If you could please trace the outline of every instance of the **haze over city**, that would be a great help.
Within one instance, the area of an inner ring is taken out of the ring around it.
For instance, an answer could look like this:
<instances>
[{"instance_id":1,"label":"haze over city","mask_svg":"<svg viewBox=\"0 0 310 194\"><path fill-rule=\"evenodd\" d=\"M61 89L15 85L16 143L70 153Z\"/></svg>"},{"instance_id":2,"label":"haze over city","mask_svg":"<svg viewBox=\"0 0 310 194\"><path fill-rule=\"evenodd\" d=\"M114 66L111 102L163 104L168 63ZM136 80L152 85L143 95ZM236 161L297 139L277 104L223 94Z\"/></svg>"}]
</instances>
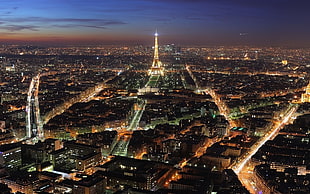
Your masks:
<instances>
[{"instance_id":1,"label":"haze over city","mask_svg":"<svg viewBox=\"0 0 310 194\"><path fill-rule=\"evenodd\" d=\"M40 44L45 43L64 44L151 44L149 37L157 28L161 36L162 43L174 43L186 45L242 45L308 47L310 42L308 36L310 32L309 22L310 14L308 10L309 2L305 0L292 1L288 0L262 0L258 1L238 0L159 0L155 1L143 0L116 0L112 1L90 0L86 1L82 0L2 0L0 11L0 41L8 43L30 43Z\"/></svg>"}]
</instances>

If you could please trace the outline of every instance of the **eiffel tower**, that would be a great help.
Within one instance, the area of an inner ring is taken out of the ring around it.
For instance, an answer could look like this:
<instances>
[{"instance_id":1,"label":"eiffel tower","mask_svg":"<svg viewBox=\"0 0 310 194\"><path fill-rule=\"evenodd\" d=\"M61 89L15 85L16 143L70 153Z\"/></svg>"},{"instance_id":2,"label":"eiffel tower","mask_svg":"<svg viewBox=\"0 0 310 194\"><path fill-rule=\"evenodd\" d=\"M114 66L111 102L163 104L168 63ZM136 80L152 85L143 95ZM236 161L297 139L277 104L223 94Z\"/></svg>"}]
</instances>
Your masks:
<instances>
[{"instance_id":1,"label":"eiffel tower","mask_svg":"<svg viewBox=\"0 0 310 194\"><path fill-rule=\"evenodd\" d=\"M164 75L164 69L163 69L161 61L159 60L158 49L158 34L156 31L155 36L155 40L154 55L153 62L151 67L148 72L150 76L151 75Z\"/></svg>"}]
</instances>

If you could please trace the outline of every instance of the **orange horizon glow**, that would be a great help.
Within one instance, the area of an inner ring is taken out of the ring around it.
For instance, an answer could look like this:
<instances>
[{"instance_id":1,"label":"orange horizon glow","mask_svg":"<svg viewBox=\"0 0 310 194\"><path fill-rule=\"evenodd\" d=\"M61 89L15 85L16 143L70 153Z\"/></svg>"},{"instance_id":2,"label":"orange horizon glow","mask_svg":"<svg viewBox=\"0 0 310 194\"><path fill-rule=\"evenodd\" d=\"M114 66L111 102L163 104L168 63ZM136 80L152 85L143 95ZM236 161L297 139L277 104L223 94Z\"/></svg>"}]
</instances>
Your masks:
<instances>
[{"instance_id":1,"label":"orange horizon glow","mask_svg":"<svg viewBox=\"0 0 310 194\"><path fill-rule=\"evenodd\" d=\"M5 35L1 35L0 39L0 44L2 43L1 42L6 43L37 43L35 44L46 43L79 43L83 44L88 43L123 43L121 42L127 43L131 42L132 44L135 40L139 40L136 43L147 42L145 41L151 42L146 38L140 40L138 39L140 38L139 37L129 36L116 37L112 35L103 35L97 34L93 35L77 34L52 35L48 34L46 35L38 34L34 34L28 33L30 34L23 34Z\"/></svg>"}]
</instances>

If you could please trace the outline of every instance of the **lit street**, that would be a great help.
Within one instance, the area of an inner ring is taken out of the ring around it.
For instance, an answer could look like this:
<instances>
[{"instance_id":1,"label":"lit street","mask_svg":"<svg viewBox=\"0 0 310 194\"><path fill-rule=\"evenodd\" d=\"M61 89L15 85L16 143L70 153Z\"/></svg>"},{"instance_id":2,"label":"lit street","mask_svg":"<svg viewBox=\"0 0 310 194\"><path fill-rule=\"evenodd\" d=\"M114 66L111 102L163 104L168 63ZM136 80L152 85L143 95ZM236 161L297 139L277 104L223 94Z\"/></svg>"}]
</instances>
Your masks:
<instances>
[{"instance_id":1,"label":"lit street","mask_svg":"<svg viewBox=\"0 0 310 194\"><path fill-rule=\"evenodd\" d=\"M285 115L284 114L280 121L274 123L273 127L252 146L249 151L244 154L240 157L237 160L231 167L235 171L239 178L246 188L247 188L253 192L257 193L259 192L259 188L255 188L252 181L248 180L249 174L253 173L253 168L248 168L247 164L251 158L260 148L263 145L269 140L273 138L279 131L281 129L287 124L290 122L293 117L294 114L298 108L298 105L294 104L296 105L290 105Z\"/></svg>"}]
</instances>

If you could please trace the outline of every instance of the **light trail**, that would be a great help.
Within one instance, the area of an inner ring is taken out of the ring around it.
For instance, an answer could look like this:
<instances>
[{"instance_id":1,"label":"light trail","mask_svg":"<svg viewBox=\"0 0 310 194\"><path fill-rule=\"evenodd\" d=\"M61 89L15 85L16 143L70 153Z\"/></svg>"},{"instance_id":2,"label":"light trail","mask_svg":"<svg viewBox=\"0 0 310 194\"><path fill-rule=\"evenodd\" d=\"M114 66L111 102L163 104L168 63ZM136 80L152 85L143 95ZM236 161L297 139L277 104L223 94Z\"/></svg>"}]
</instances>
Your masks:
<instances>
[{"instance_id":1,"label":"light trail","mask_svg":"<svg viewBox=\"0 0 310 194\"><path fill-rule=\"evenodd\" d=\"M34 94L34 104L35 114L37 129L36 134L36 138L40 140L43 140L44 138L43 126L41 117L40 113L39 100L39 96L38 98L39 92L40 78L40 74L38 74L36 80L36 82Z\"/></svg>"},{"instance_id":2,"label":"light trail","mask_svg":"<svg viewBox=\"0 0 310 194\"><path fill-rule=\"evenodd\" d=\"M47 124L49 121L50 120L56 116L61 114L66 110L70 108L73 104L80 102L86 102L90 101L93 97L100 93L105 87L106 89L106 83L111 80L118 76L119 75L114 75L116 76L113 76L101 83L100 83L94 87L90 88L85 91L84 91L79 95L68 100L62 104L54 108L43 116L43 124Z\"/></svg>"},{"instance_id":3,"label":"light trail","mask_svg":"<svg viewBox=\"0 0 310 194\"><path fill-rule=\"evenodd\" d=\"M56 71L49 71L51 72L39 73L33 77L30 83L27 95L26 114L26 138L32 140L36 141L39 140L43 140L44 138L43 124L42 119L40 113L39 98L39 94L40 78L43 76L53 75L57 73Z\"/></svg>"},{"instance_id":4,"label":"light trail","mask_svg":"<svg viewBox=\"0 0 310 194\"><path fill-rule=\"evenodd\" d=\"M30 84L27 96L26 114L26 134L27 138L31 138L31 101L32 93L34 85L34 78L32 78L32 80Z\"/></svg>"},{"instance_id":5,"label":"light trail","mask_svg":"<svg viewBox=\"0 0 310 194\"><path fill-rule=\"evenodd\" d=\"M199 87L198 83L195 76L193 74L190 68L190 66L186 65L186 69L189 74L194 82L195 84L196 89L200 88Z\"/></svg>"},{"instance_id":6,"label":"light trail","mask_svg":"<svg viewBox=\"0 0 310 194\"><path fill-rule=\"evenodd\" d=\"M142 100L140 105L137 106L139 106L139 110L137 110L132 120L132 121L129 126L127 130L130 131L134 130L138 127L138 123L139 124L143 113L145 109L146 104L146 100Z\"/></svg>"},{"instance_id":7,"label":"light trail","mask_svg":"<svg viewBox=\"0 0 310 194\"><path fill-rule=\"evenodd\" d=\"M39 102L38 93L39 95L40 76L41 78L40 72L39 74L32 78L27 95L26 116L26 138L31 139L29 138L33 138L41 140L44 138L42 121L41 120Z\"/></svg>"},{"instance_id":8,"label":"light trail","mask_svg":"<svg viewBox=\"0 0 310 194\"><path fill-rule=\"evenodd\" d=\"M297 110L298 106L294 105L290 109L286 115L280 123L276 124L276 126L264 136L256 143L253 146L250 150L251 151L247 152L246 157L242 160L243 161L238 163L234 166L232 168L236 174L239 174L244 167L245 165L251 158L261 147L263 145L269 140L282 128L284 124L286 124L295 112Z\"/></svg>"},{"instance_id":9,"label":"light trail","mask_svg":"<svg viewBox=\"0 0 310 194\"><path fill-rule=\"evenodd\" d=\"M122 133L124 134L119 133L119 138L117 138L114 140L116 141L111 143L114 145L115 145L112 149L111 154L114 155L127 156L127 152L129 143L131 138L131 134L128 132L133 132L131 131L136 130L140 122L140 120L142 116L145 109L146 104L146 100L143 100L138 98L138 110L136 110L134 115L127 129L127 133Z\"/></svg>"},{"instance_id":10,"label":"light trail","mask_svg":"<svg viewBox=\"0 0 310 194\"><path fill-rule=\"evenodd\" d=\"M230 117L230 110L229 108L223 100L222 100L220 95L215 92L212 88L208 88L203 90L202 91L210 95L214 101L214 102L217 106L219 110L221 115L223 115L228 122L229 122L230 128L235 127L237 126L236 122L232 119Z\"/></svg>"},{"instance_id":11,"label":"light trail","mask_svg":"<svg viewBox=\"0 0 310 194\"><path fill-rule=\"evenodd\" d=\"M208 87L205 89L200 89L200 87L197 81L195 76L193 74L190 68L190 66L186 65L186 69L191 77L195 84L196 90L197 88L198 93L203 92L209 94L212 98L214 102L217 106L219 110L221 115L223 115L228 122L229 122L230 128L237 126L234 120L229 117L230 113L230 110L224 101L221 100L221 96L215 92L215 90L210 87Z\"/></svg>"}]
</instances>

